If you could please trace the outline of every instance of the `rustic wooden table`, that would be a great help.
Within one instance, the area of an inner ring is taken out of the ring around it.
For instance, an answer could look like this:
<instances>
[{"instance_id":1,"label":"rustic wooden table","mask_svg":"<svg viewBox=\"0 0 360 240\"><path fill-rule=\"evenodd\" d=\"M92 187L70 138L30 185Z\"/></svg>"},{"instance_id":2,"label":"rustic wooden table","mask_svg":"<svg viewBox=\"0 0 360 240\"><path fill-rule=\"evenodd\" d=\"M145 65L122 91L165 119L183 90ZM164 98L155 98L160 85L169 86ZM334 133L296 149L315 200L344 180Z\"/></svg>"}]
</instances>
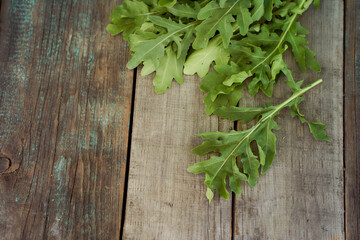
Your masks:
<instances>
[{"instance_id":1,"label":"rustic wooden table","mask_svg":"<svg viewBox=\"0 0 360 240\"><path fill-rule=\"evenodd\" d=\"M196 133L212 130L228 130L234 127L232 123L213 117L206 117L202 101L203 97L198 88L201 79L187 76L183 87L176 84L164 95L155 95L150 78L142 78L137 71L130 71L124 66L129 59L129 51L121 36L111 37L105 30L111 10L122 1L78 0L2 0L0 20L0 240L27 239L121 239L195 239L316 239L360 239L360 28L360 0L323 0L317 13L312 8L300 20L312 32L309 36L310 44L323 68L320 74L309 72L303 75L288 55L287 60L297 79L305 79L309 82L321 77L325 83L305 95L304 113L312 120L320 120L326 123L331 142L315 142L306 127L283 110L279 123L277 156L274 164L266 175L262 176L254 189L244 185L244 194L226 201L217 197L210 206L204 194L203 176L188 174L185 168L202 159L190 153L190 149L201 142ZM281 87L276 90L274 101L281 101L290 93ZM261 98L254 102L247 101L248 105L259 105Z\"/></svg>"}]
</instances>

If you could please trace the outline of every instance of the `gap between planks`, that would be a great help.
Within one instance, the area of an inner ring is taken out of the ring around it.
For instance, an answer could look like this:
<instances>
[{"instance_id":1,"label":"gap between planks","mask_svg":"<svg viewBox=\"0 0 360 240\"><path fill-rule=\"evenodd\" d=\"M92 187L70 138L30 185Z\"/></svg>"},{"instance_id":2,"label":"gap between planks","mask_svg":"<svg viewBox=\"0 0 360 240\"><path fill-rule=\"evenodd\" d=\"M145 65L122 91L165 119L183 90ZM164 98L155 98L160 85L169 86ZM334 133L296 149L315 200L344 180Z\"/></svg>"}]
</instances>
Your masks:
<instances>
[{"instance_id":1,"label":"gap between planks","mask_svg":"<svg viewBox=\"0 0 360 240\"><path fill-rule=\"evenodd\" d=\"M133 71L133 83L132 94L130 115L129 126L128 145L126 163L125 179L124 186L123 200L122 213L121 219L120 234L120 240L123 238L124 228L126 213L127 189L128 191L129 170L131 155L131 147L132 137L133 123L134 111L136 92L137 71L139 69L135 68Z\"/></svg>"},{"instance_id":2,"label":"gap between planks","mask_svg":"<svg viewBox=\"0 0 360 240\"><path fill-rule=\"evenodd\" d=\"M360 54L359 48L360 42L360 31L359 27L360 21L359 15L360 7L360 2L356 0L344 0L344 27L345 31L344 36L344 70L343 74L344 82L344 87L343 91L344 97L344 183L344 199L345 235L347 240L360 239L360 176L360 147L358 146L360 141L360 125L358 122L360 111L359 105L360 93L359 79L360 71L359 72L360 64L359 60Z\"/></svg>"}]
</instances>

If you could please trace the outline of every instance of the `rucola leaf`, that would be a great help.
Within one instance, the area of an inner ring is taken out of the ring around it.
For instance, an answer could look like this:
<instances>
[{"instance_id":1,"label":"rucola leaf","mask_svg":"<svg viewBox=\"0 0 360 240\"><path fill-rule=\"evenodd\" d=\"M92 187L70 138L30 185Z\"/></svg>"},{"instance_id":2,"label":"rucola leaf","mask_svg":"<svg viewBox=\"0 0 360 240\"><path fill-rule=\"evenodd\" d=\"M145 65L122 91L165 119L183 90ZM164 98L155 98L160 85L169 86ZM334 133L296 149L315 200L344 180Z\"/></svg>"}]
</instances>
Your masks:
<instances>
[{"instance_id":1,"label":"rucola leaf","mask_svg":"<svg viewBox=\"0 0 360 240\"><path fill-rule=\"evenodd\" d=\"M238 40L235 39L230 42L229 50L230 54L230 65L237 65L238 72L232 72L235 76L239 75L244 76L247 74L251 81L248 85L249 93L254 96L260 89L266 95L271 97L273 92L273 88L280 72L286 68L286 64L283 60L282 54L287 48L286 43L289 43L296 59L300 67L305 72L307 67L315 71L320 71L320 66L314 58L314 53L306 46L308 42L304 37L307 32L296 20L309 6L312 1L306 0L301 0L298 4L291 2L284 3L280 1L273 1L278 13L272 16L272 20L269 24L261 26L260 32L256 33L250 33ZM209 77L205 75L205 80L211 78L212 86L205 90L209 95L221 98L221 103L217 104L220 100L213 97L207 98L204 101L206 105L206 112L210 115L216 110L216 106L221 106L223 103L228 104L233 91L240 85L245 85L244 79L239 78L239 81L233 81L235 78L228 74L222 75L217 75L217 80L212 79L215 75L209 72ZM255 2L255 7L261 8L260 3ZM288 9L295 9L294 13Z\"/></svg>"},{"instance_id":2,"label":"rucola leaf","mask_svg":"<svg viewBox=\"0 0 360 240\"><path fill-rule=\"evenodd\" d=\"M141 1L135 1L125 0L122 5L117 6L113 11L110 17L110 21L114 23L107 26L107 30L113 35L116 35L122 33L125 40L129 40L129 35L133 33L141 27L141 26L146 20L149 13L149 9L147 5Z\"/></svg>"},{"instance_id":3,"label":"rucola leaf","mask_svg":"<svg viewBox=\"0 0 360 240\"><path fill-rule=\"evenodd\" d=\"M217 30L220 34L223 40L224 47L226 48L229 43L233 33L233 29L231 23L235 22L235 19L232 14L236 9L240 2L240 0L229 0L223 8L220 7L216 1L211 1L208 5L203 8L207 10L210 9L210 11L205 11L199 10L198 19L204 21L196 27L196 37L192 47L195 49L201 49L206 47L210 38L214 37ZM209 17L209 13L211 14Z\"/></svg>"},{"instance_id":4,"label":"rucola leaf","mask_svg":"<svg viewBox=\"0 0 360 240\"><path fill-rule=\"evenodd\" d=\"M177 1L178 0L159 0L158 2L159 6L171 7L175 5Z\"/></svg>"},{"instance_id":5,"label":"rucola leaf","mask_svg":"<svg viewBox=\"0 0 360 240\"><path fill-rule=\"evenodd\" d=\"M239 28L240 34L244 36L245 35L248 33L249 27L254 21L249 10L250 6L251 8L251 4L250 0L241 0L239 8L240 6L239 12L237 15L237 21Z\"/></svg>"},{"instance_id":6,"label":"rucola leaf","mask_svg":"<svg viewBox=\"0 0 360 240\"><path fill-rule=\"evenodd\" d=\"M299 96L322 81L320 80L301 90L301 82L295 82L283 59L283 53L290 47L301 70L305 71L309 68L315 71L320 71L320 67L308 45L306 38L308 31L297 22L298 17L309 8L312 2L318 8L320 0L205 0L198 1L184 0L124 0L123 4L115 8L110 17L111 23L106 28L112 35L122 33L125 40L129 41L132 57L127 66L132 69L143 63L141 74L145 75L156 72L153 82L156 93L164 93L171 85L174 78L180 85L183 81L183 73L192 75L196 73L203 78L200 89L207 94L204 100L207 115L215 114L223 118L246 123L254 120L258 121L252 128L242 131L204 133L199 135L206 141L192 152L201 155L213 152L221 154L206 161L197 163L187 170L196 174L205 172L205 183L208 188L206 194L210 201L214 195L213 191L217 189L222 197L229 198L226 183L227 177L231 191L241 194L241 181L247 181L251 186L255 185L259 176L259 168L264 174L273 161L276 150L276 137L273 131L279 129L274 119L282 108L289 107L293 117L298 116L300 120L308 125L316 140L329 140L325 130L325 125L319 122L310 122L301 114L298 105L303 99ZM282 104L275 106L267 105L263 108L247 108L237 107L243 91L246 87L251 95L255 95L260 89L266 96L272 96L274 86L282 72L288 77L286 83L293 92L292 96ZM257 151L252 148L251 143L255 143Z\"/></svg>"},{"instance_id":7,"label":"rucola leaf","mask_svg":"<svg viewBox=\"0 0 360 240\"><path fill-rule=\"evenodd\" d=\"M157 33L150 31L143 31L130 35L131 42L130 47L133 52L133 56L126 66L132 70L144 61L144 68L141 75L146 75L156 71L153 83L154 82L155 91L159 94L165 92L167 88L171 86L173 78L174 79L181 84L183 83L183 68L188 51L194 37L194 24L190 24L186 25L172 21L171 19L164 19L158 16L148 16L149 19L154 26L160 27L167 30Z\"/></svg>"},{"instance_id":8,"label":"rucola leaf","mask_svg":"<svg viewBox=\"0 0 360 240\"><path fill-rule=\"evenodd\" d=\"M144 61L151 59L157 69L158 65L158 59L164 56L165 47L170 43L174 42L180 45L182 40L181 35L183 35L185 31L188 31L194 26L190 24L186 25L176 23L169 19L165 20L157 16L150 16L149 19L156 25L163 27L167 29L167 33L160 35L161 36L156 35L156 38L152 39L144 39L143 41L139 41L135 44L131 44L131 49L134 53L131 59L126 66L130 69L134 69L137 66ZM140 32L138 36L142 36ZM179 47L179 48L181 52L181 47Z\"/></svg>"},{"instance_id":9,"label":"rucola leaf","mask_svg":"<svg viewBox=\"0 0 360 240\"><path fill-rule=\"evenodd\" d=\"M230 57L228 50L224 49L220 36L218 36L209 41L209 44L205 48L197 50L190 54L185 63L184 68L184 73L188 75L194 75L196 72L200 77L204 77L209 71L211 65L214 61L217 64L225 64L229 61Z\"/></svg>"},{"instance_id":10,"label":"rucola leaf","mask_svg":"<svg viewBox=\"0 0 360 240\"><path fill-rule=\"evenodd\" d=\"M186 4L177 4L172 7L167 8L168 11L175 16L181 18L189 18L196 19L199 9L198 10L199 6L197 4L195 9Z\"/></svg>"},{"instance_id":11,"label":"rucola leaf","mask_svg":"<svg viewBox=\"0 0 360 240\"><path fill-rule=\"evenodd\" d=\"M187 52L193 39L193 34L191 29L186 34L181 44L181 48L182 50L178 59L172 48L166 48L166 54L160 60L159 68L156 71L156 75L153 81L156 93L160 94L165 93L166 89L171 87L172 81L174 78L179 84L183 84L183 68ZM155 72L155 67L154 70Z\"/></svg>"},{"instance_id":12,"label":"rucola leaf","mask_svg":"<svg viewBox=\"0 0 360 240\"><path fill-rule=\"evenodd\" d=\"M196 27L196 38L193 45L193 49L201 49L206 47L210 38L214 37L216 31L219 31L220 36L222 37L224 48L227 48L233 35L234 29L239 29L241 35L245 35L248 33L249 27L254 21L253 17L251 16L250 9L252 4L250 0L230 0L226 1L222 1L218 3L217 1L211 1L203 8L199 12L198 19L204 21ZM233 25L234 22L237 22L237 24Z\"/></svg>"},{"instance_id":13,"label":"rucola leaf","mask_svg":"<svg viewBox=\"0 0 360 240\"><path fill-rule=\"evenodd\" d=\"M294 56L299 66L303 72L306 72L306 68L308 67L312 69L313 71L320 72L321 68L317 61L315 60L314 56L315 56L314 52L311 51L308 46L305 46L309 43L308 42L305 37L305 34L308 34L308 31L302 27L301 26L299 22L298 22L292 26L289 30L289 32L286 37L286 42L290 43Z\"/></svg>"},{"instance_id":14,"label":"rucola leaf","mask_svg":"<svg viewBox=\"0 0 360 240\"><path fill-rule=\"evenodd\" d=\"M249 116L248 109L239 109L234 117L234 109L230 107L229 112L222 108L222 115L229 118L234 119L248 121L261 117L253 127L243 131L232 131L228 133L220 132L216 132L199 134L205 141L192 152L201 156L213 152L220 153L221 155L202 162L197 163L187 169L188 171L196 174L201 173L205 173L205 183L208 189L207 195L211 203L214 189L218 190L220 195L226 199L230 198L226 186L226 178L229 178L230 186L231 190L239 194L241 193L240 184L240 180L247 181L252 186L256 185L259 174L259 169L261 165L261 173L265 173L273 161L276 150L276 137L273 131L279 129L274 118L283 108L288 107L292 108L296 105L299 98L304 93L322 82L321 79L302 89L297 90L291 97L282 103L276 106L268 106L262 110L258 109L249 109L257 113ZM259 153L255 155L250 145L251 142L255 142ZM321 131L321 126L316 129L319 135L327 134ZM241 163L240 168L236 163L236 157L240 157Z\"/></svg>"}]
</instances>

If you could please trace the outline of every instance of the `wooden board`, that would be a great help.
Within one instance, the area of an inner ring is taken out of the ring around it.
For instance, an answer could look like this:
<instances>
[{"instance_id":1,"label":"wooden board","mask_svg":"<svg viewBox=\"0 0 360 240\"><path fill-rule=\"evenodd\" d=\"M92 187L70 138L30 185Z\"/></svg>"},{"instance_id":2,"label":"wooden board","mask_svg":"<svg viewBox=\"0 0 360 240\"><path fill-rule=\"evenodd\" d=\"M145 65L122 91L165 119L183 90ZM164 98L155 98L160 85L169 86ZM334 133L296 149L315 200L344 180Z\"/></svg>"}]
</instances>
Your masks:
<instances>
[{"instance_id":1,"label":"wooden board","mask_svg":"<svg viewBox=\"0 0 360 240\"><path fill-rule=\"evenodd\" d=\"M236 198L235 207L235 214L234 239L280 239L344 239L344 194L343 171L343 47L343 0L321 1L321 5L316 13L313 8L304 14L300 19L303 26L310 30L308 37L311 49L315 51L318 60L322 66L322 72L317 74L310 71L306 74L302 74L290 54L286 58L289 68L293 70L295 79L300 80L305 79L305 85L321 77L325 80L322 85L312 90L304 95L305 100L301 107L303 113L312 121L320 120L327 125L327 131L331 139L330 143L314 141L307 126L300 123L299 119L291 119L289 110L283 110L278 121L280 129L277 133L277 154L273 165L265 175L260 176L258 185L253 189L248 186L244 188L244 194ZM291 95L285 86L276 89L274 101L278 104ZM266 98L262 97L259 101L254 102L250 97L244 104L251 106L261 104ZM286 79L281 79L282 84Z\"/></svg>"},{"instance_id":2,"label":"wooden board","mask_svg":"<svg viewBox=\"0 0 360 240\"><path fill-rule=\"evenodd\" d=\"M189 151L202 141L195 134L211 130L215 131L220 130L228 131L233 124L226 122L219 122L217 117L206 117L203 101L204 95L199 91L200 79L195 77L186 77L184 85L173 84L172 88L163 95L156 95L153 88L152 80L153 76L143 78L138 75L136 89L129 178L124 233L124 239L198 239L231 239L231 202L216 198L210 206L205 196L206 187L203 183L203 176L196 176L185 171L188 167L201 159Z\"/></svg>"},{"instance_id":3,"label":"wooden board","mask_svg":"<svg viewBox=\"0 0 360 240\"><path fill-rule=\"evenodd\" d=\"M108 1L82 0L75 1L39 0L1 0L0 41L0 216L0 239L119 239L125 174L133 73L124 68L129 57L128 50L121 37L113 38L105 30L110 12L120 1L112 0Z\"/></svg>"},{"instance_id":4,"label":"wooden board","mask_svg":"<svg viewBox=\"0 0 360 240\"><path fill-rule=\"evenodd\" d=\"M360 239L360 122L360 49L360 1L354 0L347 0L345 3L345 28L346 32L345 37L345 53L344 64L345 101L344 108L345 114L344 118L345 124L344 123L345 130L344 134L345 140L345 190L346 230L346 239Z\"/></svg>"},{"instance_id":5,"label":"wooden board","mask_svg":"<svg viewBox=\"0 0 360 240\"><path fill-rule=\"evenodd\" d=\"M200 78L187 77L183 87L176 84L164 95L155 95L150 77L137 76L136 93L133 97L133 72L125 69L125 64L129 58L129 51L121 36L110 37L105 30L110 12L121 0L100 1L96 0L59 1L55 0L0 0L0 239L180 239L360 239L360 150L358 146L360 141L359 28L359 0L334 0L322 1L318 12L311 10L301 18L302 24L310 30L309 42L323 68L322 73L301 73L289 53L286 58L297 80L304 79L309 83L320 77L324 79L324 83L306 94L301 109L310 120L321 120L327 124L331 142L314 142L307 128L296 119L291 119L288 109L282 112L278 121L281 128L278 132L278 156L267 174L260 177L259 183L254 189L244 185L243 195L226 201L217 197L210 206L205 196L204 176L187 173L185 168L203 159L190 153L190 149L202 142L196 133L219 130L228 131L233 124L214 117L209 118L204 114L203 96L199 90ZM131 155L127 156L130 139L132 97L136 98L131 151ZM274 103L278 103L291 94L284 88L276 89ZM242 101L248 106L258 106L266 98L261 96L255 101ZM125 176L130 161L130 176ZM122 225L125 212L126 218L124 230ZM127 194L125 188L129 177Z\"/></svg>"}]
</instances>

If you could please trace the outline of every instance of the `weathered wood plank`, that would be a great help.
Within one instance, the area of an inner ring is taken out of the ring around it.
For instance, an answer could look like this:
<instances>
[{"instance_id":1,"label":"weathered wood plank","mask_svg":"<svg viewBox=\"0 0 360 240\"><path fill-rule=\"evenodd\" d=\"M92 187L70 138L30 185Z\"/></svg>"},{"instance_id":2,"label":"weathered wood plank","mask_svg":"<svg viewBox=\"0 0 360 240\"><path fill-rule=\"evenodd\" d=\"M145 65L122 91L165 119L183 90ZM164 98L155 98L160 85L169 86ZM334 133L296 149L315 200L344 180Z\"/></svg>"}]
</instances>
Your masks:
<instances>
[{"instance_id":1,"label":"weathered wood plank","mask_svg":"<svg viewBox=\"0 0 360 240\"><path fill-rule=\"evenodd\" d=\"M210 206L205 196L206 187L203 183L203 176L197 176L186 172L187 167L201 160L189 151L194 147L201 143L201 139L194 135L201 132L221 130L228 131L232 124L228 122L221 122L215 117L207 117L204 110L203 97L199 88L200 80L195 77L186 77L184 85L173 84L172 88L162 95L156 95L153 89L152 77L138 77L136 87L134 115L129 178L125 220L124 239L154 239L158 240L179 239L231 239L231 201L216 198Z\"/></svg>"},{"instance_id":2,"label":"weathered wood plank","mask_svg":"<svg viewBox=\"0 0 360 240\"><path fill-rule=\"evenodd\" d=\"M120 235L120 228L131 103L133 73L125 69L125 64L128 60L128 50L121 37L113 38L106 33L105 29L111 9L121 2L116 0L107 1L83 0L76 1L42 0L3 0L1 8L0 37L0 138L1 173L0 178L0 239L118 239Z\"/></svg>"},{"instance_id":3,"label":"weathered wood plank","mask_svg":"<svg viewBox=\"0 0 360 240\"><path fill-rule=\"evenodd\" d=\"M244 189L243 195L236 198L235 221L234 233L236 239L344 239L343 144L343 13L343 1L339 0L322 1L318 11L310 10L300 18L302 24L312 32L308 36L311 48L317 53L317 58L322 66L322 71L319 75L310 71L306 74L302 74L291 57L287 58L287 62L291 62L288 67L293 70L296 80L306 79L305 84L320 78L324 78L324 83L304 95L305 101L301 106L305 115L312 120L319 120L326 123L331 142L318 142L313 139L306 125L301 124L298 119L292 119L288 110L283 110L278 121L280 129L277 133L278 142L277 149L277 154L273 165L265 175L260 176L258 185L252 189L247 185ZM283 87L276 89L274 101L278 103L292 94ZM260 105L266 97L254 102L251 98L245 104L250 105Z\"/></svg>"},{"instance_id":4,"label":"weathered wood plank","mask_svg":"<svg viewBox=\"0 0 360 240\"><path fill-rule=\"evenodd\" d=\"M355 0L347 0L345 3L345 61L344 69L345 73L345 102L344 106L345 116L344 120L345 134L345 195L346 223L346 239L360 239L360 145L360 122L360 58L360 2Z\"/></svg>"}]
</instances>

